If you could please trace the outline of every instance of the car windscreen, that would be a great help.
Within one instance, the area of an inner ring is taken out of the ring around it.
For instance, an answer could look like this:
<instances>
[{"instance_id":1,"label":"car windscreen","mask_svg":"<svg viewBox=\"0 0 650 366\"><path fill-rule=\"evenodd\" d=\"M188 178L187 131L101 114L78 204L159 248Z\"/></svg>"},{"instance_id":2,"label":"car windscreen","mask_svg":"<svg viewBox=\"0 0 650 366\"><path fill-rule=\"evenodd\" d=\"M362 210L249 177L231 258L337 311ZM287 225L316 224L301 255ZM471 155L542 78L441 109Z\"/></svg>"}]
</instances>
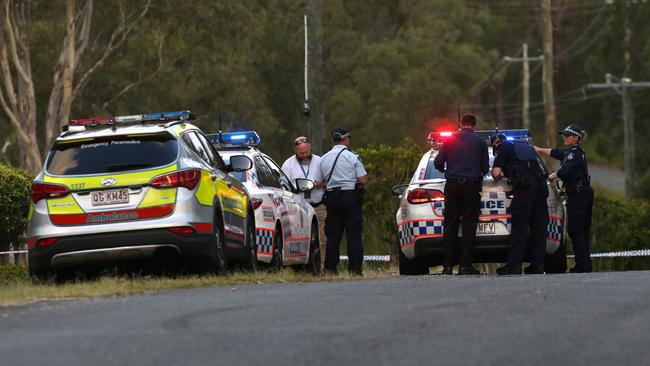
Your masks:
<instances>
[{"instance_id":1,"label":"car windscreen","mask_svg":"<svg viewBox=\"0 0 650 366\"><path fill-rule=\"evenodd\" d=\"M159 133L144 135L126 135L101 137L71 141L59 141L53 147L49 155L46 165L46 172L55 175L79 175L109 173L146 169L168 165L175 161L178 155L178 141L168 133Z\"/></svg>"}]
</instances>

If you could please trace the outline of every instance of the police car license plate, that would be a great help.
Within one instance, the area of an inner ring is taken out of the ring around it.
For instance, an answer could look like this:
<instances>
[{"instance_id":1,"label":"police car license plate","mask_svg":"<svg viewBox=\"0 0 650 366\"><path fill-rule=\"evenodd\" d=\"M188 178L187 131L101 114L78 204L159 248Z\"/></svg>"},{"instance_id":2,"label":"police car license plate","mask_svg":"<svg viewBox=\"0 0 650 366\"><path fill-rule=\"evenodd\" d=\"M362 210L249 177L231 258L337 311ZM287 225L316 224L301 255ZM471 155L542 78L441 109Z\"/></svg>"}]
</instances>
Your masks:
<instances>
[{"instance_id":1,"label":"police car license plate","mask_svg":"<svg viewBox=\"0 0 650 366\"><path fill-rule=\"evenodd\" d=\"M487 223L478 223L477 230L477 234L481 235L494 234L495 234L495 223L493 222L489 222Z\"/></svg>"},{"instance_id":2,"label":"police car license plate","mask_svg":"<svg viewBox=\"0 0 650 366\"><path fill-rule=\"evenodd\" d=\"M105 191L91 192L91 198L93 206L98 206L116 204L129 202L129 193L128 189L119 189L117 190L111 190Z\"/></svg>"}]
</instances>

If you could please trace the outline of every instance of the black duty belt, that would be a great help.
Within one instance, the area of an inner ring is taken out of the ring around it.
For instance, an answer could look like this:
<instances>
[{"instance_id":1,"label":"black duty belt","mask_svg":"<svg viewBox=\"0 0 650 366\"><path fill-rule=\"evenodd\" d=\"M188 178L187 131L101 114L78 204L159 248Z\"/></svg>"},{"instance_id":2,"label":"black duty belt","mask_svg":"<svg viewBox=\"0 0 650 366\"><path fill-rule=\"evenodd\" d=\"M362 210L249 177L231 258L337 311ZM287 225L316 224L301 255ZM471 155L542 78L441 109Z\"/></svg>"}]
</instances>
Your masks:
<instances>
[{"instance_id":1,"label":"black duty belt","mask_svg":"<svg viewBox=\"0 0 650 366\"><path fill-rule=\"evenodd\" d=\"M477 183L482 182L482 179L471 178L467 177L451 177L446 179L447 181L456 183L460 184L473 183Z\"/></svg>"},{"instance_id":2,"label":"black duty belt","mask_svg":"<svg viewBox=\"0 0 650 366\"><path fill-rule=\"evenodd\" d=\"M315 203L309 202L309 203L311 206L315 208L323 204L322 201L320 202Z\"/></svg>"},{"instance_id":3,"label":"black duty belt","mask_svg":"<svg viewBox=\"0 0 650 366\"><path fill-rule=\"evenodd\" d=\"M344 190L340 188L332 188L334 189L327 190L327 194L330 195L349 195L359 191L355 189L349 190Z\"/></svg>"}]
</instances>

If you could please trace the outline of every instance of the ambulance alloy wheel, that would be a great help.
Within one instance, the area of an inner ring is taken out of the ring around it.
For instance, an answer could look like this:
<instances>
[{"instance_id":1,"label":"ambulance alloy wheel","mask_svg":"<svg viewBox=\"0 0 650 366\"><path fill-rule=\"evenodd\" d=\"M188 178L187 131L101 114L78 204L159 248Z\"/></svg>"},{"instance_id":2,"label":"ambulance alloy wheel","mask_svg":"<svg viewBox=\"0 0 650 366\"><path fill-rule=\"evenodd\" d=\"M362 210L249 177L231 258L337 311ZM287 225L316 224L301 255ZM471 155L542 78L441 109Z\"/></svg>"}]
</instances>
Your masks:
<instances>
[{"instance_id":1,"label":"ambulance alloy wheel","mask_svg":"<svg viewBox=\"0 0 650 366\"><path fill-rule=\"evenodd\" d=\"M309 260L305 267L305 269L313 275L316 276L320 275L321 258L319 237L318 226L317 222L313 221L311 225L310 243L309 252Z\"/></svg>"},{"instance_id":2,"label":"ambulance alloy wheel","mask_svg":"<svg viewBox=\"0 0 650 366\"><path fill-rule=\"evenodd\" d=\"M228 276L228 268L226 255L225 250L224 241L224 230L220 218L216 216L214 224L213 233L215 249L214 270L218 275L223 276Z\"/></svg>"},{"instance_id":3,"label":"ambulance alloy wheel","mask_svg":"<svg viewBox=\"0 0 650 366\"><path fill-rule=\"evenodd\" d=\"M283 245L282 230L280 226L277 226L276 229L273 242L273 255L270 264L271 270L278 273L282 271L283 267Z\"/></svg>"},{"instance_id":4,"label":"ambulance alloy wheel","mask_svg":"<svg viewBox=\"0 0 650 366\"><path fill-rule=\"evenodd\" d=\"M246 242L248 246L248 254L244 262L244 267L247 271L254 272L258 271L257 254L257 244L255 238L254 232L255 228L255 224L254 219L249 217L246 227Z\"/></svg>"},{"instance_id":5,"label":"ambulance alloy wheel","mask_svg":"<svg viewBox=\"0 0 650 366\"><path fill-rule=\"evenodd\" d=\"M403 253L401 249L399 251L399 271L400 275L424 275L429 274L429 268L423 260L416 258L412 260L408 259Z\"/></svg>"},{"instance_id":6,"label":"ambulance alloy wheel","mask_svg":"<svg viewBox=\"0 0 650 366\"><path fill-rule=\"evenodd\" d=\"M566 241L564 237L563 237L560 243L560 245L556 252L551 255L546 254L545 263L545 273L565 273L567 269Z\"/></svg>"}]
</instances>

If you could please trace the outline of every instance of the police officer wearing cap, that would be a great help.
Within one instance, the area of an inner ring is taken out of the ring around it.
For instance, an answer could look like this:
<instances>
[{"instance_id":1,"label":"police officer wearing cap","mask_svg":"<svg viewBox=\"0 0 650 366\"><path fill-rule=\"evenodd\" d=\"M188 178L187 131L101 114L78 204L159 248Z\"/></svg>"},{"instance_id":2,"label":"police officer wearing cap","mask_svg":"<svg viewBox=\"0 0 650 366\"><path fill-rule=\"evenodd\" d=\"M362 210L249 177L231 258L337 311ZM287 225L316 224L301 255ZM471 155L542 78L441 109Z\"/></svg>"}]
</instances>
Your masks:
<instances>
[{"instance_id":1,"label":"police officer wearing cap","mask_svg":"<svg viewBox=\"0 0 650 366\"><path fill-rule=\"evenodd\" d=\"M558 132L563 138L563 143L567 148L563 150L557 149L535 147L536 151L561 161L560 168L549 176L549 180L560 178L564 184L562 190L567 196L568 232L573 244L576 266L569 271L573 273L584 273L592 271L592 262L590 256L590 234L594 193L590 185L586 154L579 144L585 136L585 132L577 125L571 124L563 130Z\"/></svg>"},{"instance_id":2,"label":"police officer wearing cap","mask_svg":"<svg viewBox=\"0 0 650 366\"><path fill-rule=\"evenodd\" d=\"M544 274L545 247L548 222L549 222L547 201L548 191L546 180L547 176L537 159L537 155L533 146L526 140L507 141L506 135L499 134L490 138L495 156L491 175L496 182L505 176L513 183L513 197L511 203L512 226L509 252L506 264L495 271L499 275L522 274L521 266L528 244L531 254L530 265L523 270L527 274Z\"/></svg>"},{"instance_id":3,"label":"police officer wearing cap","mask_svg":"<svg viewBox=\"0 0 650 366\"><path fill-rule=\"evenodd\" d=\"M444 232L443 237L444 245L443 274L451 275L454 258L455 244L457 239L459 225L462 220L462 244L458 275L476 275L481 273L472 266L473 249L480 210L481 196L483 177L489 170L489 161L487 143L473 131L476 125L475 115L467 114L461 117L460 124L461 129L450 139L443 144L434 160L434 167L444 173L446 181L444 191L445 198L444 219Z\"/></svg>"},{"instance_id":4,"label":"police officer wearing cap","mask_svg":"<svg viewBox=\"0 0 650 366\"><path fill-rule=\"evenodd\" d=\"M362 237L362 219L363 187L368 181L367 173L359 156L349 149L350 137L348 131L342 128L336 128L331 131L333 145L332 149L321 157L320 170L324 180L326 189L324 199L327 211L325 230L327 242L325 261L325 272L336 274L340 253L340 243L344 231L346 235L349 261L348 266L349 273L355 275L362 275L363 252Z\"/></svg>"}]
</instances>

